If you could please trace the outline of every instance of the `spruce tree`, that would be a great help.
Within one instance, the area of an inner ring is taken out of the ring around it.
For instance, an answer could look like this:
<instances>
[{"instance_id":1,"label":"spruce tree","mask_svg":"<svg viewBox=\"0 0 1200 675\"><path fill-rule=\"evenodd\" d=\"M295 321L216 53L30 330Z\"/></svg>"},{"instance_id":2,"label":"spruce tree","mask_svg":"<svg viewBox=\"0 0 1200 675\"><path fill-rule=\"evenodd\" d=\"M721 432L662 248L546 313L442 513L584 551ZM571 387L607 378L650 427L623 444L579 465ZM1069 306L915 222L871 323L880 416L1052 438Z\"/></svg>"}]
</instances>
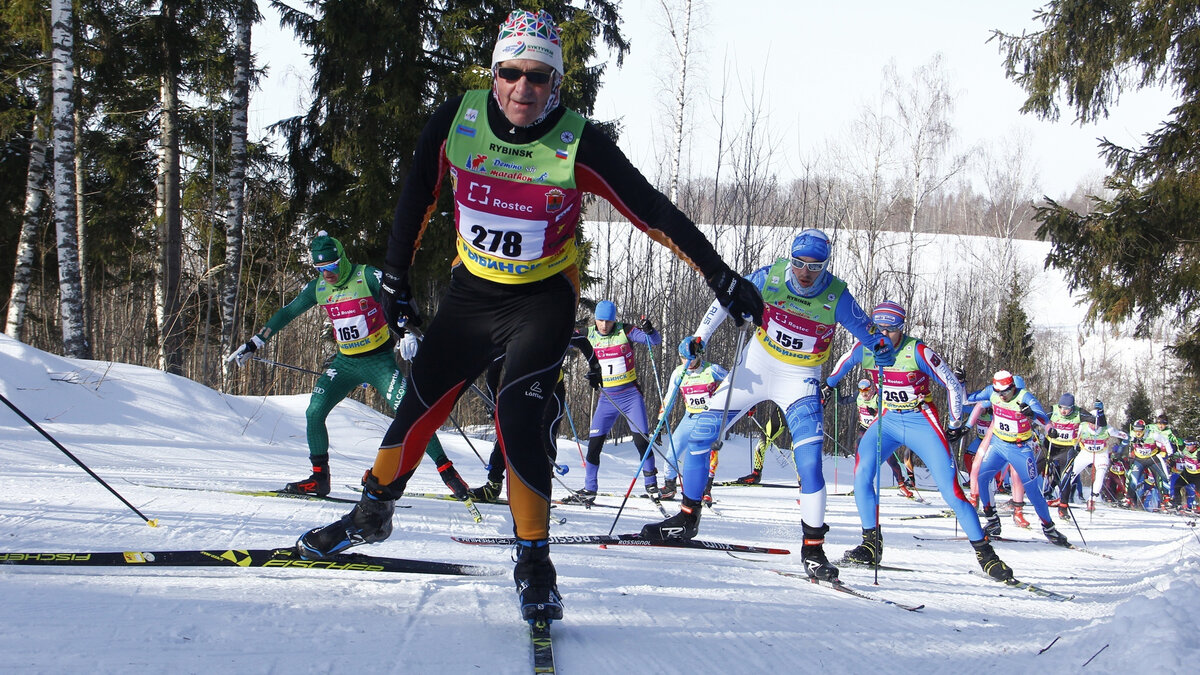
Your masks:
<instances>
[{"instance_id":1,"label":"spruce tree","mask_svg":"<svg viewBox=\"0 0 1200 675\"><path fill-rule=\"evenodd\" d=\"M1123 148L1103 139L1101 148L1110 171L1104 185L1113 194L1093 197L1090 210L1080 213L1049 199L1037 211L1038 237L1053 244L1047 263L1065 272L1072 290L1083 290L1090 303L1088 318L1114 323L1135 319L1138 337L1148 335L1155 321L1165 316L1176 320L1181 338L1171 347L1193 373L1200 371L1200 219L1194 217L1200 207L1200 63L1195 47L1200 41L1200 0L1170 0L1150 3L1053 0L1035 14L1044 30L1016 35L996 32L1010 77L1029 94L1021 110L1048 119L1058 119L1062 97L1081 125L1106 117L1125 90L1157 85L1176 91L1179 103L1141 148Z\"/></svg>"},{"instance_id":2,"label":"spruce tree","mask_svg":"<svg viewBox=\"0 0 1200 675\"><path fill-rule=\"evenodd\" d=\"M1009 299L1001 308L996 325L996 332L992 351L997 367L1025 377L1029 386L1035 383L1028 381L1037 377L1034 370L1035 362L1033 355L1034 344L1030 320L1021 305L1019 294L1020 288L1015 278L1009 288Z\"/></svg>"},{"instance_id":3,"label":"spruce tree","mask_svg":"<svg viewBox=\"0 0 1200 675\"><path fill-rule=\"evenodd\" d=\"M1138 380L1125 409L1125 428L1128 429L1132 427L1133 422L1140 419L1148 423L1152 422L1152 404L1143 381Z\"/></svg>"}]
</instances>

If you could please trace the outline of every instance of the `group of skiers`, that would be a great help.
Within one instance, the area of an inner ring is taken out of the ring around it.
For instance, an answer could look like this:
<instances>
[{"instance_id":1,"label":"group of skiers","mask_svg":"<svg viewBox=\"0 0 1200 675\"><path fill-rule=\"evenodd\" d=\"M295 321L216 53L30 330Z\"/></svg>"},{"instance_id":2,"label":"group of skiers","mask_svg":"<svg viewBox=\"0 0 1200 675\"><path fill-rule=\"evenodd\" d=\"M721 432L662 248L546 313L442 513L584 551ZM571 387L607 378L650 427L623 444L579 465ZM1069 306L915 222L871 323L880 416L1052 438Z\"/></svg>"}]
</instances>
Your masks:
<instances>
[{"instance_id":1,"label":"group of skiers","mask_svg":"<svg viewBox=\"0 0 1200 675\"><path fill-rule=\"evenodd\" d=\"M549 13L516 10L501 25L493 53L491 87L454 97L436 110L422 132L394 216L383 269L350 263L340 242L323 232L311 241L312 263L319 276L229 358L241 365L299 313L320 304L332 324L338 350L314 388L307 421L312 476L285 486L288 491L321 495L329 493L328 438L323 422L332 406L361 382L373 384L396 413L365 476L361 499L345 517L300 535L296 548L303 558L318 559L390 536L395 505L425 453L431 455L451 492L461 498L497 499L504 478L516 542L514 577L522 618L545 623L562 617L562 603L548 539L555 429L563 412L562 366L567 349L575 346L590 360L588 379L599 393L590 428L584 487L571 498L584 503L595 498L603 443L617 417L625 418L635 435L645 489L655 497L681 497L680 513L641 528L643 539L696 537L719 443L726 430L760 402L771 401L782 411L800 486L801 558L810 577L833 582L839 574L824 552L826 489L822 468L824 440L823 411L839 381L858 366L862 376L859 399L875 407L858 443L854 494L862 526L862 543L844 556L846 563L877 564L882 556L877 471L901 444L922 460L959 520L985 573L1001 581L1014 577L987 539L999 526L990 489L978 490L984 523L960 485L950 444L973 429L989 449L976 464L979 486L991 486L992 476L1009 467L1025 490L1051 543L1070 546L1051 520L1037 470L1035 425L1049 425L1050 433L1068 433L1048 415L1020 378L1000 370L986 389L968 397L962 381L934 350L906 332L906 307L885 301L866 313L831 268L831 242L823 231L808 228L794 237L787 252L745 277L730 268L692 221L650 185L600 128L560 103L564 69L559 31ZM620 323L613 302L599 302L586 335L574 329L580 290L576 231L585 192L607 199L637 228L663 244L703 276L716 297L696 329L682 338L659 418L660 427L677 404L685 411L662 455L666 480L660 488L650 426L635 367L634 344L657 345L664 339L650 322ZM490 370L488 404L494 412L497 440L487 484L471 491L442 452L435 433L480 374ZM447 292L426 325L408 278L447 173L453 202L457 253ZM736 324L737 356L728 369L704 360L705 346L727 317ZM838 324L855 338L854 346L823 376ZM933 395L935 384L946 391L948 425L944 427ZM391 354L396 343L410 370L404 377Z\"/></svg>"}]
</instances>

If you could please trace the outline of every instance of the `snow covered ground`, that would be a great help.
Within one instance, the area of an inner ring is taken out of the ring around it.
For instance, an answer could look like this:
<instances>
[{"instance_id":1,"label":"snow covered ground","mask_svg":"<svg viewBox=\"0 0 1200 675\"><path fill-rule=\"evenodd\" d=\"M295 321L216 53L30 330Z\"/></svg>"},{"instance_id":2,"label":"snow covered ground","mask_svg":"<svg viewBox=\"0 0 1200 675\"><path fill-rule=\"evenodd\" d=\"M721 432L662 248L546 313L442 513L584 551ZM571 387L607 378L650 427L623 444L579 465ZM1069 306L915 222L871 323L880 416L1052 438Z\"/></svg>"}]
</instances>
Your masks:
<instances>
[{"instance_id":1,"label":"snow covered ground","mask_svg":"<svg viewBox=\"0 0 1200 675\"><path fill-rule=\"evenodd\" d=\"M957 534L952 519L900 520L942 509L936 492L926 489L927 506L886 491L882 506L886 563L919 571L881 573L877 587L869 570L842 569L842 579L857 589L926 608L917 614L859 599L770 572L774 569L799 570L799 513L791 490L718 486L716 509L701 521L702 538L790 548L796 554L748 560L710 551L556 546L554 552L567 617L553 626L559 673L1006 672L1193 673L1200 653L1195 637L1200 620L1200 538L1193 519L1102 508L1079 521L1089 548L1111 555L1111 560L1038 542L995 545L1020 578L1074 596L1073 602L1055 602L969 574L978 567L967 542L915 540ZM517 617L508 549L458 545L449 535L509 535L512 527L505 507L481 505L485 522L475 524L461 503L405 498L389 541L358 549L370 554L474 563L495 567L501 577L451 577L302 570L201 568L147 569L1 566L0 670L7 672L294 672L519 673L531 670L526 626ZM120 364L64 360L0 336L0 391L161 527L148 526L7 408L0 409L0 551L99 551L282 547L310 527L331 522L347 510L343 505L144 487L134 483L220 488L276 488L307 473L303 418L308 396L232 397L157 371ZM334 494L345 496L372 459L387 418L349 400L330 417ZM827 550L833 558L858 542L860 530L852 496L829 497ZM608 533L616 510L558 507L555 535ZM628 443L606 452L601 474L601 490L623 493L634 471L636 453ZM470 483L480 485L485 472L460 435L443 432L440 440ZM748 469L748 440L727 443L718 479L732 479ZM662 516L647 501L634 499L615 531L633 531ZM825 462L830 492L848 491L851 464ZM582 481L575 442L562 439L559 456L576 468L565 479L575 487ZM433 468L425 463L411 482L412 489L445 491ZM793 474L780 454L768 456L765 479L786 482ZM1040 531L1022 532L1006 519L1006 535L1041 542ZM1059 525L1074 543L1081 543L1074 524Z\"/></svg>"}]
</instances>

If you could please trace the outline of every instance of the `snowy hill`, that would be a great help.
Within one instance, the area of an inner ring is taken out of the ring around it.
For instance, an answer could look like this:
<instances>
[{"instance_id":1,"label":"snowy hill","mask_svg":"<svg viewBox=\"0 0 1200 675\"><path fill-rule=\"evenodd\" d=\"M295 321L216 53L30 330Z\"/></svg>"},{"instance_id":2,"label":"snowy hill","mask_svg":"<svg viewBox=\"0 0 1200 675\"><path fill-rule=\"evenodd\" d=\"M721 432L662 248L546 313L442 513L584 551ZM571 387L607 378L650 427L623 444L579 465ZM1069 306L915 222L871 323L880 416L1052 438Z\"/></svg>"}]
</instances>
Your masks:
<instances>
[{"instance_id":1,"label":"snowy hill","mask_svg":"<svg viewBox=\"0 0 1200 675\"><path fill-rule=\"evenodd\" d=\"M1200 654L1194 634L1200 618L1200 538L1193 519L1104 508L1078 516L1088 547L1112 559L1056 548L1005 520L1006 535L1035 543L997 543L997 551L1023 579L1076 597L1060 603L974 576L975 560L966 541L916 541L957 534L951 518L900 519L942 509L935 491L925 489L928 506L885 492L881 509L886 563L917 571L881 573L877 587L869 570L842 569L842 580L861 591L926 608L916 613L852 597L770 572L775 569L799 570L799 511L793 490L718 486L716 510L701 522L701 538L788 548L796 555L734 557L714 551L556 546L553 551L567 616L554 626L558 672L573 674L648 671L667 673L1077 672L1090 660L1086 673L1192 672ZM511 535L507 509L483 504L484 522L475 524L461 503L404 498L389 541L357 549L370 554L482 564L504 572L500 577L455 577L306 570L207 568L146 569L0 566L0 589L6 609L0 640L4 672L292 672L529 673L528 631L517 615L507 549L458 545L448 535ZM161 527L151 528L13 413L0 406L0 553L284 547L308 528L330 522L348 510L344 505L147 487L151 484L208 488L276 488L307 473L303 418L308 396L233 397L158 371L121 364L61 359L0 336L0 391ZM334 494L346 497L372 459L387 418L347 400L330 416ZM833 559L858 542L860 530L852 496L829 497L827 550ZM557 535L607 533L617 510L558 507ZM635 469L635 451L628 443L605 451L600 489L623 494ZM470 484L479 485L485 473L464 440L451 430L440 439ZM662 516L647 500L632 499L615 530L626 533ZM748 440L727 443L718 479L744 474L749 461ZM830 493L849 490L851 463L825 463ZM782 455L772 454L765 468L766 480L787 481L792 474ZM577 469L564 478L573 487L580 483L575 442L561 439L559 456ZM410 488L444 492L433 468L423 464ZM1059 525L1074 543L1081 543L1074 524Z\"/></svg>"}]
</instances>

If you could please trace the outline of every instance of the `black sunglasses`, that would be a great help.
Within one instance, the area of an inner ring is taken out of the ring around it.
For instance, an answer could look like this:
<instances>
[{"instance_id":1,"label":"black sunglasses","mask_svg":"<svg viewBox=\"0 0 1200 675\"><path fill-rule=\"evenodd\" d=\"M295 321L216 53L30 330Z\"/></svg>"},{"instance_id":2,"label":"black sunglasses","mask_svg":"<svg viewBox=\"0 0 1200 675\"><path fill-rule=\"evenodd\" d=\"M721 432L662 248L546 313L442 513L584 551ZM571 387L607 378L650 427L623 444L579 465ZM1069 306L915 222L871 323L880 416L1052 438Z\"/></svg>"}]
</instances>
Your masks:
<instances>
[{"instance_id":1,"label":"black sunglasses","mask_svg":"<svg viewBox=\"0 0 1200 675\"><path fill-rule=\"evenodd\" d=\"M527 71L512 67L499 67L496 72L498 77L510 83L514 83L525 77L530 84L539 85L547 84L550 80L552 75L552 71L531 70Z\"/></svg>"}]
</instances>

